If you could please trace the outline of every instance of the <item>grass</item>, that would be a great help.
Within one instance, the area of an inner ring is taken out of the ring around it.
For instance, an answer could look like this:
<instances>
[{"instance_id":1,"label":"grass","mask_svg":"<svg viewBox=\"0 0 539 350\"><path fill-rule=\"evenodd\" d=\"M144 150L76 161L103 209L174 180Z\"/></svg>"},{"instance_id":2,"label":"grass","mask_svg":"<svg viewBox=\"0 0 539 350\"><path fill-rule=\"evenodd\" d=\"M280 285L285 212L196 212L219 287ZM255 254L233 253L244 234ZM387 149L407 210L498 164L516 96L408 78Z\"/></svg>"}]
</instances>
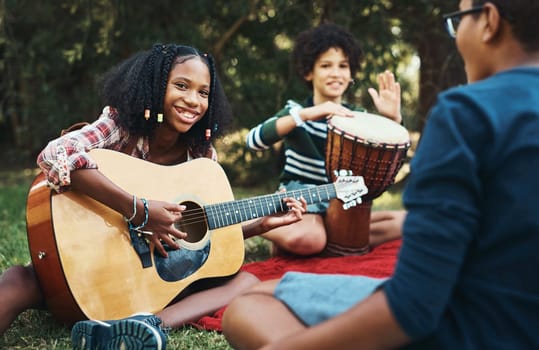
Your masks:
<instances>
[{"instance_id":1,"label":"grass","mask_svg":"<svg viewBox=\"0 0 539 350\"><path fill-rule=\"evenodd\" d=\"M37 172L33 169L12 171L0 171L0 242L0 268L2 272L10 266L17 264L26 264L31 262L26 239L25 209L27 193L32 180ZM9 330L0 339L0 349L71 349L70 332L68 328L56 322L49 312L38 310L29 310L20 315ZM192 350L203 349L231 349L222 334L216 332L202 331L192 327L186 327L179 330L174 330L169 334L168 343L168 349L188 349ZM246 252L246 261L255 261L269 258L269 244L260 237L253 237L245 242ZM373 210L400 208L400 194L394 194L387 192L373 202ZM270 193L274 188L271 184L252 189L234 188L235 198L241 198Z\"/></svg>"}]
</instances>

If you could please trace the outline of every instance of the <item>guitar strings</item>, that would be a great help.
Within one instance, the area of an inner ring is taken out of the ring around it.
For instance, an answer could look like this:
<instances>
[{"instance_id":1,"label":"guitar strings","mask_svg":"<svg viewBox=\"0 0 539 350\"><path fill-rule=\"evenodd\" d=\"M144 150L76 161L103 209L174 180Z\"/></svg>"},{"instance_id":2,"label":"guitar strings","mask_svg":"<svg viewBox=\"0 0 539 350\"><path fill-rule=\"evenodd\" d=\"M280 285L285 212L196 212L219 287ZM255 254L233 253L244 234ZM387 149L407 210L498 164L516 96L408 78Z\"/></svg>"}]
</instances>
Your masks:
<instances>
[{"instance_id":1,"label":"guitar strings","mask_svg":"<svg viewBox=\"0 0 539 350\"><path fill-rule=\"evenodd\" d=\"M295 190L274 194L263 195L255 198L245 199L215 204L210 204L204 207L199 207L192 209L188 209L182 212L182 218L177 224L190 225L207 221L208 214L217 215L224 219L234 218L238 215L244 220L262 217L273 213L286 211L288 208L284 206L282 201L284 198L291 197L299 198L305 194L312 194L307 198L313 197L312 193L315 189L317 193L317 201L320 197L320 188L305 189ZM252 208L262 209L262 214L267 207L269 214L261 215L256 211L257 216L253 216ZM276 210L274 206L275 199L279 199L280 209ZM225 208L231 208L231 211L217 212L220 207ZM318 186L325 187L326 197L330 198L327 186ZM247 218L243 218L243 214L247 215L248 211L252 215ZM232 217L226 216L231 212L233 212ZM268 203L272 204L271 208Z\"/></svg>"},{"instance_id":2,"label":"guitar strings","mask_svg":"<svg viewBox=\"0 0 539 350\"><path fill-rule=\"evenodd\" d=\"M257 203L259 208L264 210L268 203L267 199L263 204L262 199L272 198L273 199L279 199L281 209L276 211L279 212L287 210L282 203L282 199L294 195L294 192L301 192L301 190L295 190L297 191L292 191L281 194L271 194L258 197L254 199L246 199L215 204L208 205L203 208L200 207L182 212L182 219L177 223L182 224L192 224L206 221L207 215L206 213L223 216L228 213L225 211L221 213L215 211L220 207L231 208L233 212L237 212L241 217L248 212L253 213L251 209L258 206L252 204ZM244 220L250 219L253 217L249 217ZM275 204L273 200L271 204ZM260 215L255 217L255 218L260 217Z\"/></svg>"},{"instance_id":3,"label":"guitar strings","mask_svg":"<svg viewBox=\"0 0 539 350\"><path fill-rule=\"evenodd\" d=\"M233 204L231 202L227 202L219 204L211 204L206 206L193 209L189 209L182 212L182 219L177 223L188 225L206 221L208 214L214 216L220 216L225 217L229 212L232 218L238 216L246 220L251 219L254 211L258 213L258 210L252 210L255 208L261 209L263 213L267 208L267 202L264 204L258 202L258 206L252 204L252 202L248 200L238 201ZM281 202L280 209L271 211L268 213L285 211L287 209ZM229 210L219 211L220 207L231 209ZM256 218L265 215L259 215L254 218ZM248 218L244 218L245 216L249 216ZM252 215L248 215L249 212Z\"/></svg>"}]
</instances>

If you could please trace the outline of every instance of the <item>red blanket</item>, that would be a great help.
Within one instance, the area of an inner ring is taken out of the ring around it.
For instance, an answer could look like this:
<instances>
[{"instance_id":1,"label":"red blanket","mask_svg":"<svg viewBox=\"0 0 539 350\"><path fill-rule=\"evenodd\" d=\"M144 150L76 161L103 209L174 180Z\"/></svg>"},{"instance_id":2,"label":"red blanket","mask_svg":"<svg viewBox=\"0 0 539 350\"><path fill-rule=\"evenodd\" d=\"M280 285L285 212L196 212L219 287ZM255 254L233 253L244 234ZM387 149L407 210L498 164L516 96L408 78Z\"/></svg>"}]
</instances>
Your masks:
<instances>
[{"instance_id":1,"label":"red blanket","mask_svg":"<svg viewBox=\"0 0 539 350\"><path fill-rule=\"evenodd\" d=\"M401 244L401 240L397 240L381 245L365 255L359 256L351 256L327 258L316 257L310 258L275 257L264 261L245 264L241 269L255 275L262 280L267 280L281 277L285 272L290 271L310 272L319 273L333 273L355 275L363 275L373 277L389 277L393 272L397 258L397 254ZM221 331L221 319L225 308L221 308L214 315L203 317L193 325L201 329Z\"/></svg>"}]
</instances>

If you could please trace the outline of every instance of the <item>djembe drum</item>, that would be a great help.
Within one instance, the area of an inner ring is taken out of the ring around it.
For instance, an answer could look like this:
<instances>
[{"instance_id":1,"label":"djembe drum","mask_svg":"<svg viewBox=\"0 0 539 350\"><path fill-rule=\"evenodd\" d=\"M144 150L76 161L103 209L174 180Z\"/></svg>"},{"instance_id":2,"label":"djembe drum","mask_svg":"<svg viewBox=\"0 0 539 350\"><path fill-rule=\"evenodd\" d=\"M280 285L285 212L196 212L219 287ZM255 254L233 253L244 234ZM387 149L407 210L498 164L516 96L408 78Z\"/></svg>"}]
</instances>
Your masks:
<instances>
[{"instance_id":1,"label":"djembe drum","mask_svg":"<svg viewBox=\"0 0 539 350\"><path fill-rule=\"evenodd\" d=\"M355 112L353 117L334 116L328 120L328 127L326 157L326 169L329 180L335 181L336 177L335 171L344 170L351 170L353 176L363 176L368 192L362 196L362 203L348 209L344 209L341 202L335 199L331 200L325 217L327 236L327 245L323 254L329 256L360 255L369 252L369 240L370 218L372 201L383 193L393 182L404 161L407 151L410 146L410 139L408 131L401 125L385 117L362 112Z\"/></svg>"}]
</instances>

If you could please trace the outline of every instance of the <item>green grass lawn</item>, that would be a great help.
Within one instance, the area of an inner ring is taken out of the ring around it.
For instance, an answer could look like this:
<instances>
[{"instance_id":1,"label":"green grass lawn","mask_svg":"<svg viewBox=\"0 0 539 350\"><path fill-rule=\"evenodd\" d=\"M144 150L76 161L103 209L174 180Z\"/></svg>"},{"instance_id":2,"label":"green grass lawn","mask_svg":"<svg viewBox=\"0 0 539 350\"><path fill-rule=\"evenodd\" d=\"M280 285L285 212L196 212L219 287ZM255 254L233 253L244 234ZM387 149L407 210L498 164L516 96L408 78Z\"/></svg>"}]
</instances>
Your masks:
<instances>
[{"instance_id":1,"label":"green grass lawn","mask_svg":"<svg viewBox=\"0 0 539 350\"><path fill-rule=\"evenodd\" d=\"M30 262L30 258L26 238L25 207L28 188L35 174L35 169L12 171L0 171L0 242L0 268L2 272L10 266L16 264L26 264ZM20 315L12 326L0 339L0 349L71 349L70 332L68 328L56 322L52 316L46 311L29 310ZM191 327L186 327L180 330L173 330L169 335L167 349L231 349L222 335L215 332L201 331ZM269 257L269 245L261 237L255 237L246 241L246 261L262 260ZM400 195L387 192L374 201L373 210L400 208ZM255 189L248 189L234 188L235 198L241 198L268 193L268 186Z\"/></svg>"}]
</instances>

